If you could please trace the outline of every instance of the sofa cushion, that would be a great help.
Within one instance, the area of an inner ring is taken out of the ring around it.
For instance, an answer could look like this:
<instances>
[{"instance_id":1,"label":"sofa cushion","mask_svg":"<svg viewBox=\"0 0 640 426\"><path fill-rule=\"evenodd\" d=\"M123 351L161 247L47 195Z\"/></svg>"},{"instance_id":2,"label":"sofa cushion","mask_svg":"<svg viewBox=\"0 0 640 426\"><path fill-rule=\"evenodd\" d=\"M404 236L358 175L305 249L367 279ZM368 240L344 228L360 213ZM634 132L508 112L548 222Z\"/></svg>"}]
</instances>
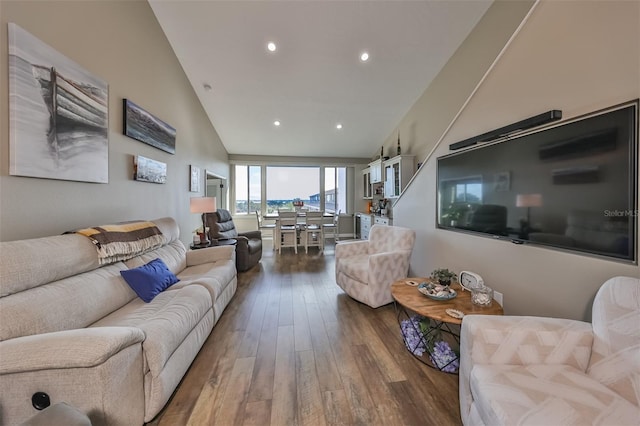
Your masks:
<instances>
[{"instance_id":1,"label":"sofa cushion","mask_svg":"<svg viewBox=\"0 0 640 426\"><path fill-rule=\"evenodd\" d=\"M340 259L340 271L348 277L365 284L369 283L369 262L370 256L367 254L363 254Z\"/></svg>"},{"instance_id":2,"label":"sofa cushion","mask_svg":"<svg viewBox=\"0 0 640 426\"><path fill-rule=\"evenodd\" d=\"M211 297L212 303L214 303L227 286L232 282L236 274L235 263L231 260L223 260L219 261L201 264L188 267L177 275L181 282L174 288L180 288L187 285L196 284L204 286L209 292Z\"/></svg>"},{"instance_id":3,"label":"sofa cushion","mask_svg":"<svg viewBox=\"0 0 640 426\"><path fill-rule=\"evenodd\" d=\"M635 425L640 417L640 409L576 368L564 365L486 365L478 364L473 367L470 377L470 385L475 405L484 423L494 425L503 424L536 425L558 424L569 425L600 424Z\"/></svg>"},{"instance_id":4,"label":"sofa cushion","mask_svg":"<svg viewBox=\"0 0 640 426\"><path fill-rule=\"evenodd\" d=\"M125 262L126 266L130 269L141 266L159 257L175 275L186 267L186 253L187 251L183 243L179 239L157 249L140 255L126 261Z\"/></svg>"},{"instance_id":5,"label":"sofa cushion","mask_svg":"<svg viewBox=\"0 0 640 426\"><path fill-rule=\"evenodd\" d=\"M212 302L205 288L193 285L178 290L162 292L148 304L137 298L113 313L99 321L91 325L91 327L109 327L113 326L134 327L141 329L145 335L143 346L145 365L145 371L150 370L153 376L157 376L173 353L207 313L212 309Z\"/></svg>"},{"instance_id":6,"label":"sofa cushion","mask_svg":"<svg viewBox=\"0 0 640 426\"><path fill-rule=\"evenodd\" d=\"M167 267L161 259L157 258L148 263L137 268L129 269L120 271L120 273L127 283L136 293L142 300L148 303L156 296L170 286L180 281Z\"/></svg>"},{"instance_id":7,"label":"sofa cushion","mask_svg":"<svg viewBox=\"0 0 640 426\"><path fill-rule=\"evenodd\" d=\"M136 298L136 294L121 277L119 272L127 267L120 261L112 265L104 266L95 270L76 275L33 288L5 297L0 297L0 341L22 336L32 335L86 327ZM43 264L50 264L47 259ZM34 259L34 265L39 263ZM25 270L25 276L30 274Z\"/></svg>"},{"instance_id":8,"label":"sofa cushion","mask_svg":"<svg viewBox=\"0 0 640 426\"><path fill-rule=\"evenodd\" d=\"M88 238L75 234L68 234L34 239L5 242L0 242L0 297L13 294L95 269L99 267L97 252L94 246Z\"/></svg>"}]
</instances>

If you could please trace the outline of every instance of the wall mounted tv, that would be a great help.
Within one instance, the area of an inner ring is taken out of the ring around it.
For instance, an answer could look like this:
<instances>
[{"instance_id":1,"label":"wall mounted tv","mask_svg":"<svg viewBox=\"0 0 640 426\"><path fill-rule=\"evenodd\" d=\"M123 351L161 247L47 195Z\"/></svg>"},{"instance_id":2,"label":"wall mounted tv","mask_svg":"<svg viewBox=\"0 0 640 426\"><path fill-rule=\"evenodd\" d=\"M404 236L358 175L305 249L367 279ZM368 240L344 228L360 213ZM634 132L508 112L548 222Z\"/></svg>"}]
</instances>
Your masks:
<instances>
[{"instance_id":1,"label":"wall mounted tv","mask_svg":"<svg viewBox=\"0 0 640 426\"><path fill-rule=\"evenodd\" d=\"M438 174L437 227L443 229L481 234L518 243L534 244L637 263L638 241L638 116L639 101L635 101L526 133L522 135L438 158Z\"/></svg>"}]
</instances>

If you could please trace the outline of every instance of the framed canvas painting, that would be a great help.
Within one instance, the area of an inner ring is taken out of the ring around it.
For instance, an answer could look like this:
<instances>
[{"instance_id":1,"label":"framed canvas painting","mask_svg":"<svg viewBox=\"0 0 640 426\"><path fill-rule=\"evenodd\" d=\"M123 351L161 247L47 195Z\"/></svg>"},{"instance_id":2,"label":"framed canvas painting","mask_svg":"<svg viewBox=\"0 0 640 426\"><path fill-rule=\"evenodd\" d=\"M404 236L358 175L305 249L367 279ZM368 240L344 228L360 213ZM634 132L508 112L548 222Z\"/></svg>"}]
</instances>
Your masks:
<instances>
[{"instance_id":1,"label":"framed canvas painting","mask_svg":"<svg viewBox=\"0 0 640 426\"><path fill-rule=\"evenodd\" d=\"M10 150L9 171L10 175L100 183L108 183L108 84L14 23L9 23L9 96Z\"/></svg>"},{"instance_id":2,"label":"framed canvas painting","mask_svg":"<svg viewBox=\"0 0 640 426\"><path fill-rule=\"evenodd\" d=\"M192 165L190 167L190 192L200 192L201 170L200 168Z\"/></svg>"},{"instance_id":3,"label":"framed canvas painting","mask_svg":"<svg viewBox=\"0 0 640 426\"><path fill-rule=\"evenodd\" d=\"M123 133L127 136L172 154L175 154L176 134L176 129L137 105L128 99L123 99L123 120L124 126Z\"/></svg>"},{"instance_id":4,"label":"framed canvas painting","mask_svg":"<svg viewBox=\"0 0 640 426\"><path fill-rule=\"evenodd\" d=\"M153 183L162 184L166 183L167 177L167 164L162 162L138 155L134 156L134 180Z\"/></svg>"}]
</instances>

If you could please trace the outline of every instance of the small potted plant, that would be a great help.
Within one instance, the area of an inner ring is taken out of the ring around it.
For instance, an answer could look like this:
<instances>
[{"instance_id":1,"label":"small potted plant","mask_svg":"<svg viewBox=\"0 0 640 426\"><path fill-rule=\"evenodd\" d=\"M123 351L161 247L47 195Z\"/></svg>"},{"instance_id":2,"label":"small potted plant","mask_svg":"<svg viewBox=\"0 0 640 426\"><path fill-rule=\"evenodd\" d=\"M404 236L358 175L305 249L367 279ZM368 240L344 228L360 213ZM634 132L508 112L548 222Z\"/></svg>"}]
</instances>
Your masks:
<instances>
[{"instance_id":1,"label":"small potted plant","mask_svg":"<svg viewBox=\"0 0 640 426\"><path fill-rule=\"evenodd\" d=\"M453 280L457 277L456 273L445 268L436 269L431 272L431 278L436 281L443 286L449 286Z\"/></svg>"}]
</instances>

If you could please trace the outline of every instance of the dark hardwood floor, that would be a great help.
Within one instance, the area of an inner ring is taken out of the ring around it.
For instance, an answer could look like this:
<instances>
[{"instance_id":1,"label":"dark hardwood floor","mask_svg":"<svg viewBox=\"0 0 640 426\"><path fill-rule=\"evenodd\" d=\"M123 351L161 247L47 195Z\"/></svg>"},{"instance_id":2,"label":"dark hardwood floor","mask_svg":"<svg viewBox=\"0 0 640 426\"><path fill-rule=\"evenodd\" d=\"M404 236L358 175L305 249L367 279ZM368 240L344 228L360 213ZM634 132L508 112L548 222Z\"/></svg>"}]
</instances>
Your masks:
<instances>
[{"instance_id":1,"label":"dark hardwood floor","mask_svg":"<svg viewBox=\"0 0 640 426\"><path fill-rule=\"evenodd\" d=\"M165 409L150 424L156 426L177 425L459 425L458 376L435 371L423 365L409 354L402 341L393 304L374 310L351 299L335 284L333 247L328 245L323 256L315 247L306 255L303 250L295 255L292 249L283 249L282 255L273 252L267 243L261 264L250 271L238 275L238 290Z\"/></svg>"}]
</instances>

